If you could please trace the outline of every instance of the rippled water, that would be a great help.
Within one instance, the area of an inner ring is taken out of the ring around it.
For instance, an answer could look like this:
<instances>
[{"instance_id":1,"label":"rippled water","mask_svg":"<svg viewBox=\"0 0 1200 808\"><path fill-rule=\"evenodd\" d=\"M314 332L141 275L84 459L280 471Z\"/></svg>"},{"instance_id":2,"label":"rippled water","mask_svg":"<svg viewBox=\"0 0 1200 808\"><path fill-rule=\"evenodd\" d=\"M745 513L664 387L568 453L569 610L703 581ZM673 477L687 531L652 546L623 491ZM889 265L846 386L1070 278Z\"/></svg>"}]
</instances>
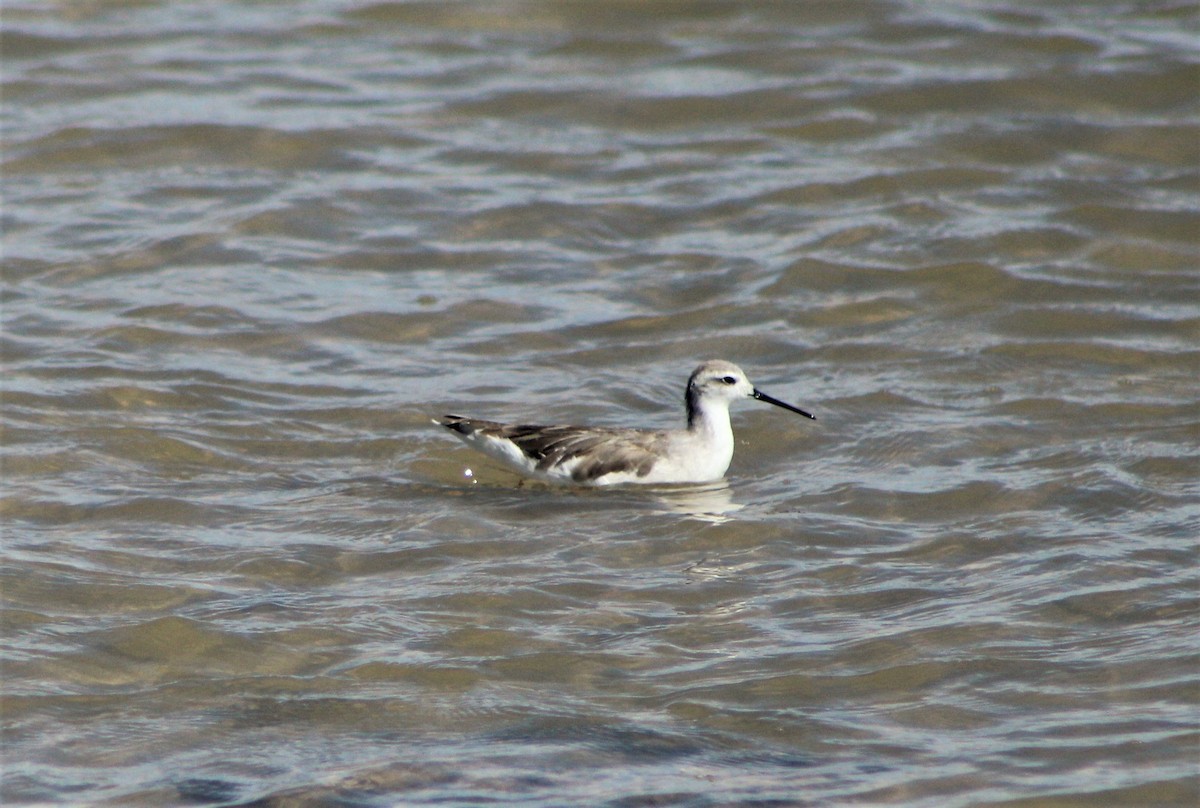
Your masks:
<instances>
[{"instance_id":1,"label":"rippled water","mask_svg":"<svg viewBox=\"0 0 1200 808\"><path fill-rule=\"evenodd\" d=\"M1196 380L1200 366L1200 19L1193 3L336 2L14 2L4 8L3 802L377 806L401 804L1193 805L1200 797L1200 417ZM667 426L678 422L687 372L710 356L738 361L766 391L818 413L816 423L750 403L734 412L738 446L726 487L696 491L578 491L524 485L434 429L427 417L450 409L492 418Z\"/></svg>"}]
</instances>

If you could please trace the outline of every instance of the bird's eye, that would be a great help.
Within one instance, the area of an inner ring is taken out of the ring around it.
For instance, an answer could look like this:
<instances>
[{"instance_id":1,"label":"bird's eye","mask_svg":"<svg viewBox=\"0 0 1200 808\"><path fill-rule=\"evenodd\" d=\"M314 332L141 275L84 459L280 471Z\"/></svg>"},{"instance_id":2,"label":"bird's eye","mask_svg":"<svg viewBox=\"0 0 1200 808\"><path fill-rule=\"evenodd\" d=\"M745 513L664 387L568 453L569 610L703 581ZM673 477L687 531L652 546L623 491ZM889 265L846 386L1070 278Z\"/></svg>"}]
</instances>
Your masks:
<instances>
[{"instance_id":1,"label":"bird's eye","mask_svg":"<svg viewBox=\"0 0 1200 808\"><path fill-rule=\"evenodd\" d=\"M736 378L732 376L727 376L720 379L721 382L728 385L732 385L736 383Z\"/></svg>"}]
</instances>

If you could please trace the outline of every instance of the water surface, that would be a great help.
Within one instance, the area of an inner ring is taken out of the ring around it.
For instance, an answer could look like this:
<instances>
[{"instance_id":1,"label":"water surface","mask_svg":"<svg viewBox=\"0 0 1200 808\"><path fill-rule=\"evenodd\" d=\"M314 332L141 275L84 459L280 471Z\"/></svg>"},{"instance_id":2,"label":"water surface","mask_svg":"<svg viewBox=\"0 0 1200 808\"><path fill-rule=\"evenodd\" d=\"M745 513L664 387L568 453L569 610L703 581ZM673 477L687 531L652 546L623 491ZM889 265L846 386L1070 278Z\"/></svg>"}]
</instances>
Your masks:
<instances>
[{"instance_id":1,"label":"water surface","mask_svg":"<svg viewBox=\"0 0 1200 808\"><path fill-rule=\"evenodd\" d=\"M3 579L4 804L514 805L1193 805L1200 796L1197 537L1200 533L1199 23L1191 3L678 3L162 2L7 3L4 11ZM726 487L705 491L579 491L522 485L429 424L432 413L654 427L679 423L687 373L712 356L737 361L765 391L816 412L816 423L750 401L734 412L738 446Z\"/></svg>"}]
</instances>

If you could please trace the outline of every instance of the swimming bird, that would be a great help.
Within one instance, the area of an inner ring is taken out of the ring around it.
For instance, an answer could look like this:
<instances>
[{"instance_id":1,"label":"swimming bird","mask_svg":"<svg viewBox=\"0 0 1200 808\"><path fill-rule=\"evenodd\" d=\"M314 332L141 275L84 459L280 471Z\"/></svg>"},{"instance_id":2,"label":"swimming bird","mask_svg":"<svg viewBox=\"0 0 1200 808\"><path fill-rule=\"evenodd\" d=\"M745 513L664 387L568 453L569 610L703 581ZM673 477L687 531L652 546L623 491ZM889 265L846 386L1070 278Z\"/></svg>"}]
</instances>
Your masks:
<instances>
[{"instance_id":1,"label":"swimming bird","mask_svg":"<svg viewBox=\"0 0 1200 808\"><path fill-rule=\"evenodd\" d=\"M728 408L733 401L750 397L814 419L813 414L772 397L755 388L737 365L721 360L709 360L698 366L688 380L685 396L687 425L684 429L658 430L583 426L508 424L453 415L432 419L468 445L500 461L523 476L546 481L591 486L622 484L669 484L713 482L724 477L735 449Z\"/></svg>"}]
</instances>

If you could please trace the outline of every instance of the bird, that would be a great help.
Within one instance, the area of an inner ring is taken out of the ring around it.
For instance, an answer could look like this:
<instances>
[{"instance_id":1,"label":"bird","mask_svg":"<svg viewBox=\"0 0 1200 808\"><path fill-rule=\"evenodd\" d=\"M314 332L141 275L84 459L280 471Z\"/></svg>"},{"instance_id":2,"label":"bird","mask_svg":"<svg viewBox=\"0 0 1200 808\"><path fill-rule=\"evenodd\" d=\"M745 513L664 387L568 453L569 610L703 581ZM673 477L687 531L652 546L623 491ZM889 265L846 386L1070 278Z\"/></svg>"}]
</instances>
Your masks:
<instances>
[{"instance_id":1,"label":"bird","mask_svg":"<svg viewBox=\"0 0 1200 808\"><path fill-rule=\"evenodd\" d=\"M432 420L473 448L496 459L524 477L554 483L583 486L605 486L627 484L660 485L709 483L723 479L733 457L734 439L728 410L732 402L749 397L815 420L813 414L764 393L753 386L742 369L727 360L708 360L697 366L688 379L685 395L687 423L685 428L664 430L562 425L511 424L447 414Z\"/></svg>"}]
</instances>

